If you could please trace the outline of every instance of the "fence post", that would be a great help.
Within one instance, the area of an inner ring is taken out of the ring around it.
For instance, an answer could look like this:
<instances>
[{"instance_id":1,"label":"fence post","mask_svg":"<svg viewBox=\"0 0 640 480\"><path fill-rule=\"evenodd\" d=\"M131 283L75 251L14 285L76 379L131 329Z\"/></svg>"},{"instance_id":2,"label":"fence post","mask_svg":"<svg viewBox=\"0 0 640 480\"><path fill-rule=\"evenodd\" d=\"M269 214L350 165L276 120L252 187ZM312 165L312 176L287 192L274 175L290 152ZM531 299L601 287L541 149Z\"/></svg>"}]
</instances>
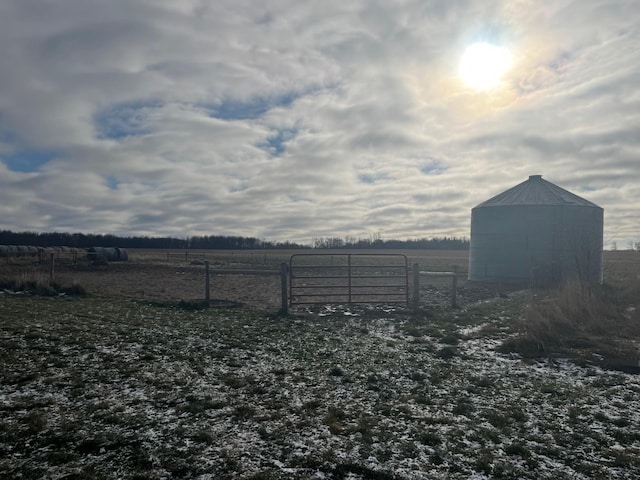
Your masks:
<instances>
[{"instance_id":1,"label":"fence post","mask_svg":"<svg viewBox=\"0 0 640 480\"><path fill-rule=\"evenodd\" d=\"M55 269L54 264L54 253L50 253L50 261L49 278L49 282L50 284L53 283L54 279L54 273Z\"/></svg>"},{"instance_id":2,"label":"fence post","mask_svg":"<svg viewBox=\"0 0 640 480\"><path fill-rule=\"evenodd\" d=\"M287 293L288 289L287 282L288 272L288 268L287 263L281 263L280 269L281 285L281 308L280 313L283 315L288 315L288 297Z\"/></svg>"},{"instance_id":3,"label":"fence post","mask_svg":"<svg viewBox=\"0 0 640 480\"><path fill-rule=\"evenodd\" d=\"M452 279L452 287L451 302L451 306L452 308L456 308L458 307L457 302L457 280L458 266L453 264L452 268L453 272Z\"/></svg>"},{"instance_id":4,"label":"fence post","mask_svg":"<svg viewBox=\"0 0 640 480\"><path fill-rule=\"evenodd\" d=\"M415 263L413 265L413 285L412 310L414 313L418 311L419 307L419 289L420 277L419 264Z\"/></svg>"},{"instance_id":5,"label":"fence post","mask_svg":"<svg viewBox=\"0 0 640 480\"><path fill-rule=\"evenodd\" d=\"M352 277L351 258L351 254L347 254L347 260L348 266L347 264L348 274L348 302L351 303L352 299Z\"/></svg>"},{"instance_id":6,"label":"fence post","mask_svg":"<svg viewBox=\"0 0 640 480\"><path fill-rule=\"evenodd\" d=\"M210 265L209 261L204 261L205 267L205 303L207 307L210 307Z\"/></svg>"}]
</instances>

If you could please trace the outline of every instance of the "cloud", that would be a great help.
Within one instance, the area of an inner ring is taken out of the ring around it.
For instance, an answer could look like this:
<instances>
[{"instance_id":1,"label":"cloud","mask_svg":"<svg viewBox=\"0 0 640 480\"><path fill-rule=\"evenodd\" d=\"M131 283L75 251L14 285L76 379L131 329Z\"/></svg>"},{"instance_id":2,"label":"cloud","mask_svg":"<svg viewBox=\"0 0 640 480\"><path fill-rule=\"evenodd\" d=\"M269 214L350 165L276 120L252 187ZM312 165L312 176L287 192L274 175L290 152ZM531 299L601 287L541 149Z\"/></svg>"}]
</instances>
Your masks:
<instances>
[{"instance_id":1,"label":"cloud","mask_svg":"<svg viewBox=\"0 0 640 480\"><path fill-rule=\"evenodd\" d=\"M470 208L536 173L605 207L605 238L622 244L640 237L635 217L640 199L637 183L640 116L640 55L636 47L640 33L635 1L568 0L547 5L534 0L474 2L426 2L415 0L384 2L207 1L112 1L108 2L8 0L0 4L0 216L3 228L156 235L228 234L307 242L318 236L383 234L383 239L446 235L469 236ZM477 40L498 42L510 48L515 62L500 88L482 93L470 90L457 78L458 61L466 45Z\"/></svg>"}]
</instances>

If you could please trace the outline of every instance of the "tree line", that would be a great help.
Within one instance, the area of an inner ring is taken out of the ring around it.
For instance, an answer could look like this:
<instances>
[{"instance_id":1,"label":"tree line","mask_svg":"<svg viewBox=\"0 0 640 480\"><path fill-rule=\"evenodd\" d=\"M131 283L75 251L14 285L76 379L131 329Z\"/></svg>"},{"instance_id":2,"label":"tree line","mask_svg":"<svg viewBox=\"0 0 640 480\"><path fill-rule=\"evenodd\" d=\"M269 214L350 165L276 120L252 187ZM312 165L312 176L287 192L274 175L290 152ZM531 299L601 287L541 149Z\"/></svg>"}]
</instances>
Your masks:
<instances>
[{"instance_id":1,"label":"tree line","mask_svg":"<svg viewBox=\"0 0 640 480\"><path fill-rule=\"evenodd\" d=\"M245 249L280 248L292 249L305 247L289 242L270 242L251 237L233 236L197 236L186 238L135 236L120 236L109 234L95 234L52 232L41 233L35 232L14 232L6 230L0 230L0 245L27 245L40 247L65 246L79 248L104 247L163 249L232 249L236 250Z\"/></svg>"},{"instance_id":2,"label":"tree line","mask_svg":"<svg viewBox=\"0 0 640 480\"><path fill-rule=\"evenodd\" d=\"M468 250L470 242L466 237L445 237L423 238L404 240L384 240L377 236L369 238L356 238L351 236L343 237L318 238L313 240L313 247L319 249L426 249L459 250Z\"/></svg>"},{"instance_id":3,"label":"tree line","mask_svg":"<svg viewBox=\"0 0 640 480\"><path fill-rule=\"evenodd\" d=\"M95 234L52 232L14 232L7 230L0 230L0 245L25 245L41 247L64 246L79 248L102 247L161 249L209 249L232 250L255 249L300 249L305 248L328 249L444 249L469 249L469 242L467 238L449 237L423 238L408 240L382 240L379 235L368 238L357 238L352 236L323 238L315 238L311 247L287 241L283 242L272 242L251 237L214 235L194 236L182 239L173 237L121 236L109 234Z\"/></svg>"}]
</instances>

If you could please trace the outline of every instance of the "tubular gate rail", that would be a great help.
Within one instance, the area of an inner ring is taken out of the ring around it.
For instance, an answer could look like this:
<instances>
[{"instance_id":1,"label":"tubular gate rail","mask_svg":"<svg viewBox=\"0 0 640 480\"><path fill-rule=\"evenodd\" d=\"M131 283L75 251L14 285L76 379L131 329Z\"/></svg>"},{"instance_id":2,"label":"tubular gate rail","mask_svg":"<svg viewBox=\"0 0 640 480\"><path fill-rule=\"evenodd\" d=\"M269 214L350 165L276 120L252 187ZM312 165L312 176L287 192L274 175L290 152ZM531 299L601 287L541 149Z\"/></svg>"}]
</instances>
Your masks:
<instances>
[{"instance_id":1,"label":"tubular gate rail","mask_svg":"<svg viewBox=\"0 0 640 480\"><path fill-rule=\"evenodd\" d=\"M289 305L351 303L403 303L409 306L409 267L407 257L401 254L330 254L295 254L290 257L289 266Z\"/></svg>"}]
</instances>

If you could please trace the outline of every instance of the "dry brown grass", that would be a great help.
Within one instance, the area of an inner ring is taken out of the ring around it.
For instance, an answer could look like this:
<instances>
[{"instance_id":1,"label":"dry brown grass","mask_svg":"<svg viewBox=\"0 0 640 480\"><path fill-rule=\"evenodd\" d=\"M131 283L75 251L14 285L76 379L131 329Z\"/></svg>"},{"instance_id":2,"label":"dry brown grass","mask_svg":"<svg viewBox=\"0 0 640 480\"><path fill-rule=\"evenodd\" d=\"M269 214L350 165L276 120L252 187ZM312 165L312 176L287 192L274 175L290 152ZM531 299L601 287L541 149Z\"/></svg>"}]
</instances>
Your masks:
<instances>
[{"instance_id":1,"label":"dry brown grass","mask_svg":"<svg viewBox=\"0 0 640 480\"><path fill-rule=\"evenodd\" d=\"M505 341L501 347L503 352L516 352L526 357L553 356L567 356L581 361L624 370L636 371L640 365L640 314L638 308L640 304L640 281L628 281L617 286L584 284L577 279L567 282L554 291L539 293L531 298L524 319L518 326L519 334Z\"/></svg>"},{"instance_id":2,"label":"dry brown grass","mask_svg":"<svg viewBox=\"0 0 640 480\"><path fill-rule=\"evenodd\" d=\"M79 283L75 281L62 283L55 281L51 281L48 274L43 271L35 268L21 270L9 275L5 274L0 277L0 289L10 292L14 292L25 293L42 296L67 295L82 295L86 294L85 288Z\"/></svg>"}]
</instances>

